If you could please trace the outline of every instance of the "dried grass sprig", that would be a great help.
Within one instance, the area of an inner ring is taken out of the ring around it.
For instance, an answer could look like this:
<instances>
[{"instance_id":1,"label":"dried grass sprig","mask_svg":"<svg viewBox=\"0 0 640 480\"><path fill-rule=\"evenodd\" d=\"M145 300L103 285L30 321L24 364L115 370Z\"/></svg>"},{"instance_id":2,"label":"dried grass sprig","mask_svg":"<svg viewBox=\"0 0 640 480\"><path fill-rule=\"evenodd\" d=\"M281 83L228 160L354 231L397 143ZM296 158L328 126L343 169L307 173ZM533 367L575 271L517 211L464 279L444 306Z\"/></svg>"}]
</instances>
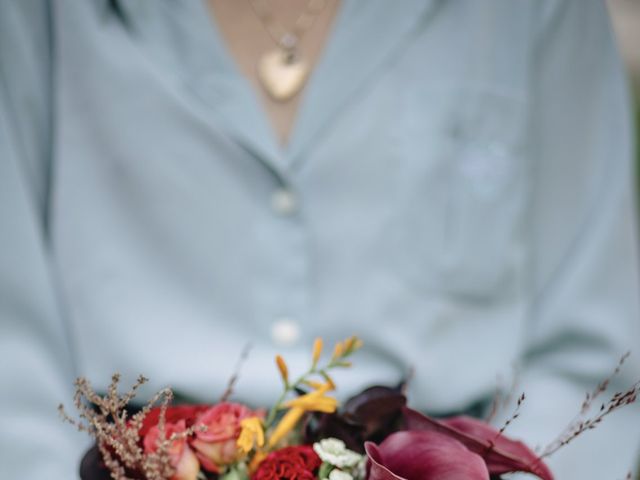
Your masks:
<instances>
[{"instance_id":1,"label":"dried grass sprig","mask_svg":"<svg viewBox=\"0 0 640 480\"><path fill-rule=\"evenodd\" d=\"M234 369L233 373L228 382L227 386L220 399L219 403L227 402L233 393L236 384L239 378L242 368L244 364L248 358L251 350L253 346L249 343L250 344L246 344L242 351L237 363Z\"/></svg>"},{"instance_id":2,"label":"dried grass sprig","mask_svg":"<svg viewBox=\"0 0 640 480\"><path fill-rule=\"evenodd\" d=\"M512 373L510 377L510 382L507 389L502 375L498 375L494 395L490 406L484 419L485 422L492 423L500 413L511 405L519 387L520 376L518 367L514 364L512 367Z\"/></svg>"},{"instance_id":3,"label":"dried grass sprig","mask_svg":"<svg viewBox=\"0 0 640 480\"><path fill-rule=\"evenodd\" d=\"M615 411L636 401L640 392L640 382L637 382L625 391L614 393L606 402L602 403L597 412L592 417L587 417L593 406L596 399L606 392L612 381L620 372L625 362L630 355L627 351L621 358L612 374L599 384L596 387L593 391L587 394L581 406L579 414L575 417L556 439L549 444L542 452L540 456L541 459L549 457L587 431L595 428L609 415Z\"/></svg>"},{"instance_id":4,"label":"dried grass sprig","mask_svg":"<svg viewBox=\"0 0 640 480\"><path fill-rule=\"evenodd\" d=\"M80 431L86 432L94 438L101 453L104 462L114 480L132 480L142 474L146 480L168 480L176 473L172 466L169 451L172 442L193 434L192 428L165 439L165 423L166 411L173 398L172 390L166 388L156 393L143 408L129 419L127 407L136 395L140 387L148 382L145 377L140 376L130 390L120 396L118 390L120 375L114 374L105 396L97 394L87 379L82 377L76 380L75 385L74 404L79 413L79 420L74 419L67 414L62 403L59 407L59 411L64 420L75 426ZM145 417L156 404L161 404L158 425L160 439L154 452L145 452L139 433Z\"/></svg>"},{"instance_id":5,"label":"dried grass sprig","mask_svg":"<svg viewBox=\"0 0 640 480\"><path fill-rule=\"evenodd\" d=\"M602 394L607 390L610 384L614 377L618 376L624 364L630 355L630 352L626 352L620 359L614 370L611 375L604 380L599 384L597 386L594 391L586 394L585 399L582 404L580 414L587 414L590 410L594 401Z\"/></svg>"},{"instance_id":6,"label":"dried grass sprig","mask_svg":"<svg viewBox=\"0 0 640 480\"><path fill-rule=\"evenodd\" d=\"M516 402L516 406L514 411L510 417L504 422L498 433L496 438L502 435L506 430L520 415L520 411L523 404L526 398L525 393L522 393L518 398Z\"/></svg>"}]
</instances>

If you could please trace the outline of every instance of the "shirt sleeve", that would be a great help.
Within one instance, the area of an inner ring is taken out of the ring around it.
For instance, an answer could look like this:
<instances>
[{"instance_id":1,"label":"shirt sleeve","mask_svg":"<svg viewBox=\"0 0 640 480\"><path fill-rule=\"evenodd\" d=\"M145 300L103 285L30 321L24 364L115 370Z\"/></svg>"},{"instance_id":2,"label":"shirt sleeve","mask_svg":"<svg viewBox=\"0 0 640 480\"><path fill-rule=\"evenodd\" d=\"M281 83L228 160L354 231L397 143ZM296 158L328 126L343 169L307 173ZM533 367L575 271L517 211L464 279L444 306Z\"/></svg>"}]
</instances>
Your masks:
<instances>
[{"instance_id":1,"label":"shirt sleeve","mask_svg":"<svg viewBox=\"0 0 640 480\"><path fill-rule=\"evenodd\" d=\"M633 351L628 363L602 400L640 379L640 330L638 268L631 117L628 89L603 2L599 0L559 0L548 3L542 14L532 73L532 119L533 185L529 237L532 259L530 325L526 339L526 352L518 388L528 395L521 414L509 432L526 440L529 444L543 446L551 442L577 414L586 394L611 373L625 351ZM622 478L637 465L640 431L638 427L639 409L632 405L612 414L595 430L587 432L548 460L557 478L591 480ZM600 399L594 406L596 414L601 404Z\"/></svg>"},{"instance_id":2,"label":"shirt sleeve","mask_svg":"<svg viewBox=\"0 0 640 480\"><path fill-rule=\"evenodd\" d=\"M0 477L33 480L46 478L67 479L77 478L78 462L86 440L69 425L63 423L57 413L57 405L62 402L72 408L73 383L72 360L56 295L47 242L45 206L47 193L47 175L50 153L50 125L51 44L47 2L38 0L0 1L0 386Z\"/></svg>"}]
</instances>

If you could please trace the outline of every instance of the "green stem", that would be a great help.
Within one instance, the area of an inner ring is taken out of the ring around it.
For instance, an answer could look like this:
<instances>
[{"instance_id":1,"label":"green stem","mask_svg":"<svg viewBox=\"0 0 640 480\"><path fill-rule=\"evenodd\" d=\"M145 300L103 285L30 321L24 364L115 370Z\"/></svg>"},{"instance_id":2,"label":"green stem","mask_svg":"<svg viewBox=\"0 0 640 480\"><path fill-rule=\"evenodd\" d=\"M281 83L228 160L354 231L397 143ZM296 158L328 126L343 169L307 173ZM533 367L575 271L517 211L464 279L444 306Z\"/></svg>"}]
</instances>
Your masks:
<instances>
[{"instance_id":1,"label":"green stem","mask_svg":"<svg viewBox=\"0 0 640 480\"><path fill-rule=\"evenodd\" d=\"M272 425L274 421L278 411L282 403L286 397L288 393L294 390L309 376L317 372L313 367L302 375L294 382L286 385L284 390L272 408L271 408L265 421L265 431L269 429Z\"/></svg>"},{"instance_id":2,"label":"green stem","mask_svg":"<svg viewBox=\"0 0 640 480\"><path fill-rule=\"evenodd\" d=\"M340 361L350 354L350 352L346 355L342 355L341 357L332 359L324 368L317 369L315 364L308 371L302 374L294 383L286 382L284 390L274 405L270 410L265 421L264 426L266 432L273 424L283 401L284 401L288 393L292 392L294 390L304 381L310 376L314 374L321 373L327 374L327 371L341 366Z\"/></svg>"}]
</instances>

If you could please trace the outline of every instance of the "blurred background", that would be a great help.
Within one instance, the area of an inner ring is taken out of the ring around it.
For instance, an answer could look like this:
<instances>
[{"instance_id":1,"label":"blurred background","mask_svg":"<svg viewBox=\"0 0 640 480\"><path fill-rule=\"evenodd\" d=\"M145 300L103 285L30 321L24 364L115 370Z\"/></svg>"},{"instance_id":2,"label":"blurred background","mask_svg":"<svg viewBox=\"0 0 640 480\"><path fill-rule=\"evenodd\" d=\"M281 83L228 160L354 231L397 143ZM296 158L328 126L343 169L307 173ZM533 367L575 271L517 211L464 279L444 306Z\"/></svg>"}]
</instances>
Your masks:
<instances>
[{"instance_id":1,"label":"blurred background","mask_svg":"<svg viewBox=\"0 0 640 480\"><path fill-rule=\"evenodd\" d=\"M640 187L640 0L607 0L619 46L623 56L624 57L634 94L636 118L636 150L638 170L637 169L638 181ZM640 459L636 471L636 479L640 480Z\"/></svg>"},{"instance_id":2,"label":"blurred background","mask_svg":"<svg viewBox=\"0 0 640 480\"><path fill-rule=\"evenodd\" d=\"M640 0L607 0L611 14L619 45L625 60L635 94L636 127L637 137L640 141ZM639 163L640 165L640 148L636 148Z\"/></svg>"}]
</instances>

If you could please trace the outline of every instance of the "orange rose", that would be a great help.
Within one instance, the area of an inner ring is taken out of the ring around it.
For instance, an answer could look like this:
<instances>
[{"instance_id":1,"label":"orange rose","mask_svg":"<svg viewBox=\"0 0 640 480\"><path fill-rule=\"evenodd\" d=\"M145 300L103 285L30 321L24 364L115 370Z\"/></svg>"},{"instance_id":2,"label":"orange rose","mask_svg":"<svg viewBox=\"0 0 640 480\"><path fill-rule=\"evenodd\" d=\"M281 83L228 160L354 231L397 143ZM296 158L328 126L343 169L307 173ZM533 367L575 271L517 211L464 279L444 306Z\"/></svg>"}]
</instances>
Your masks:
<instances>
[{"instance_id":1,"label":"orange rose","mask_svg":"<svg viewBox=\"0 0 640 480\"><path fill-rule=\"evenodd\" d=\"M215 473L221 473L221 467L232 464L239 459L242 455L237 446L237 440L241 431L241 421L246 418L258 416L262 416L262 413L256 413L244 405L232 403L221 403L208 409L199 416L195 423L195 439L190 442L196 452L197 456L205 470ZM207 430L199 429L202 424Z\"/></svg>"},{"instance_id":2,"label":"orange rose","mask_svg":"<svg viewBox=\"0 0 640 480\"><path fill-rule=\"evenodd\" d=\"M175 469L175 473L171 480L196 480L200 469L200 465L196 456L187 443L187 437L180 437L173 440L170 444L168 451L171 462L171 466ZM155 452L158 448L158 444L160 440L160 431L157 425L151 427L144 437L144 446L145 452L150 453ZM165 438L169 438L174 434L184 433L187 428L185 419L174 423L167 423L164 428L165 432Z\"/></svg>"}]
</instances>

